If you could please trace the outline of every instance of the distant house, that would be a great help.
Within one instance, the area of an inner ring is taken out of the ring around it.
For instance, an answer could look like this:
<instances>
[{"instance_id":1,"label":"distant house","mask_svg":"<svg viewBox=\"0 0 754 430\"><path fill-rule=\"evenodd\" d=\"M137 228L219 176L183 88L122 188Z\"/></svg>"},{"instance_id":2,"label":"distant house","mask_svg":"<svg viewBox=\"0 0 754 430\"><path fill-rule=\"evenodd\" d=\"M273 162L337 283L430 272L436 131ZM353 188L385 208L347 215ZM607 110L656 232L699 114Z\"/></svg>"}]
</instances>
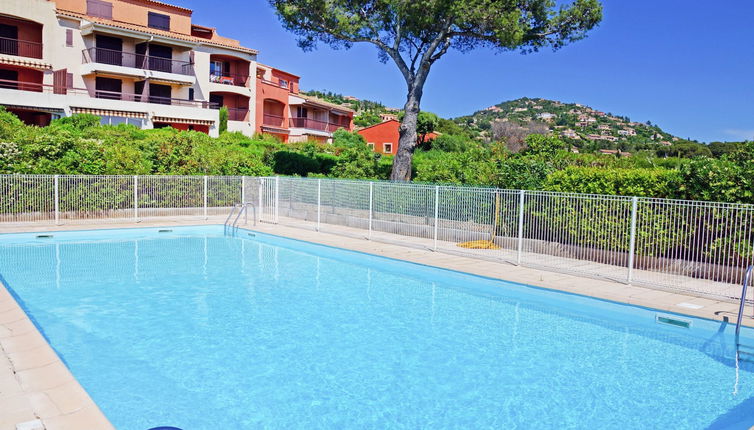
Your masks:
<instances>
[{"instance_id":1,"label":"distant house","mask_svg":"<svg viewBox=\"0 0 754 430\"><path fill-rule=\"evenodd\" d=\"M580 122L593 123L597 122L597 119L588 115L581 115L577 118Z\"/></svg>"},{"instance_id":2,"label":"distant house","mask_svg":"<svg viewBox=\"0 0 754 430\"><path fill-rule=\"evenodd\" d=\"M606 124L600 124L598 127L599 130L609 130L611 129L610 125Z\"/></svg>"},{"instance_id":3,"label":"distant house","mask_svg":"<svg viewBox=\"0 0 754 430\"><path fill-rule=\"evenodd\" d=\"M594 111L593 113L598 116L603 117L605 117L607 114L604 112L598 111Z\"/></svg>"},{"instance_id":4,"label":"distant house","mask_svg":"<svg viewBox=\"0 0 754 430\"><path fill-rule=\"evenodd\" d=\"M579 121L578 123L577 121L575 125L578 127L582 127L582 128L590 126L589 125L589 123L585 121Z\"/></svg>"},{"instance_id":5,"label":"distant house","mask_svg":"<svg viewBox=\"0 0 754 430\"><path fill-rule=\"evenodd\" d=\"M622 130L618 130L618 134L624 136L636 136L636 131L633 129L624 129Z\"/></svg>"},{"instance_id":6,"label":"distant house","mask_svg":"<svg viewBox=\"0 0 754 430\"><path fill-rule=\"evenodd\" d=\"M568 129L569 130L565 130L560 134L564 137L574 139L580 139L580 137L574 130Z\"/></svg>"},{"instance_id":7,"label":"distant house","mask_svg":"<svg viewBox=\"0 0 754 430\"><path fill-rule=\"evenodd\" d=\"M496 106L490 106L485 109L485 111L500 112L503 110L500 107Z\"/></svg>"},{"instance_id":8,"label":"distant house","mask_svg":"<svg viewBox=\"0 0 754 430\"><path fill-rule=\"evenodd\" d=\"M357 133L364 137L367 143L373 151L377 153L393 155L397 153L399 138L399 122L395 118L357 131ZM431 133L424 137L427 141L435 139L438 135L437 133Z\"/></svg>"},{"instance_id":9,"label":"distant house","mask_svg":"<svg viewBox=\"0 0 754 430\"><path fill-rule=\"evenodd\" d=\"M658 143L662 144L660 145L668 146L672 146L672 143L669 141L662 141Z\"/></svg>"},{"instance_id":10,"label":"distant house","mask_svg":"<svg viewBox=\"0 0 754 430\"><path fill-rule=\"evenodd\" d=\"M525 112L529 109L525 108L515 108L513 112Z\"/></svg>"},{"instance_id":11,"label":"distant house","mask_svg":"<svg viewBox=\"0 0 754 430\"><path fill-rule=\"evenodd\" d=\"M621 152L620 150L602 149L598 151L598 152L602 154L609 155L621 156L626 157L630 157L632 153L628 152Z\"/></svg>"},{"instance_id":12,"label":"distant house","mask_svg":"<svg viewBox=\"0 0 754 430\"><path fill-rule=\"evenodd\" d=\"M344 100L351 101L359 101L359 99L353 96L344 96Z\"/></svg>"},{"instance_id":13,"label":"distant house","mask_svg":"<svg viewBox=\"0 0 754 430\"><path fill-rule=\"evenodd\" d=\"M378 116L380 116L382 122L393 120L397 120L398 116L396 114L388 113L382 113Z\"/></svg>"},{"instance_id":14,"label":"distant house","mask_svg":"<svg viewBox=\"0 0 754 430\"><path fill-rule=\"evenodd\" d=\"M552 121L556 116L555 114L551 113L544 112L537 115L538 118L547 121Z\"/></svg>"}]
</instances>

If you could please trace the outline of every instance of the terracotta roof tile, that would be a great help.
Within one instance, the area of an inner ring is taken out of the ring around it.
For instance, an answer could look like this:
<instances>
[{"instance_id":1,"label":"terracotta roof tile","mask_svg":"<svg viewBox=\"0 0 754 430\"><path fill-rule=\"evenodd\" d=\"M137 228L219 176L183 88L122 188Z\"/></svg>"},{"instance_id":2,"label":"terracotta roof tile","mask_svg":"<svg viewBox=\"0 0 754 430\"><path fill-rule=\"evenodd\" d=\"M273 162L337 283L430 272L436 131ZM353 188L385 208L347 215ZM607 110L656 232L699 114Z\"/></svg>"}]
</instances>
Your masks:
<instances>
[{"instance_id":1,"label":"terracotta roof tile","mask_svg":"<svg viewBox=\"0 0 754 430\"><path fill-rule=\"evenodd\" d=\"M128 30L137 31L142 33L162 36L192 42L213 46L237 49L252 54L257 54L258 50L242 47L238 41L234 44L227 44L209 40L202 38L175 32L148 28L143 26L120 21L112 20L91 16L77 12L59 9L56 11L60 15L86 20L98 24Z\"/></svg>"}]
</instances>

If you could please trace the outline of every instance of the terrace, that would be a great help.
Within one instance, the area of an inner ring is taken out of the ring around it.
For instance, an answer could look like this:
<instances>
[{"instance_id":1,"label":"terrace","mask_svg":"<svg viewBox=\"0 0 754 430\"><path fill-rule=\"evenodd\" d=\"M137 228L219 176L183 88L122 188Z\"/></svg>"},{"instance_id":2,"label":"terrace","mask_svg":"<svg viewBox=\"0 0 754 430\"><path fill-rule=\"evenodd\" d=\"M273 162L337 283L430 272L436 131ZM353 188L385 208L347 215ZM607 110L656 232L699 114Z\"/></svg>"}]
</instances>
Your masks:
<instances>
[{"instance_id":1,"label":"terrace","mask_svg":"<svg viewBox=\"0 0 754 430\"><path fill-rule=\"evenodd\" d=\"M42 25L31 21L9 17L0 16L0 54L38 59L43 59L42 29Z\"/></svg>"},{"instance_id":2,"label":"terrace","mask_svg":"<svg viewBox=\"0 0 754 430\"><path fill-rule=\"evenodd\" d=\"M187 76L194 76L194 68L192 62L177 60L159 56L153 56L110 49L100 48L89 48L82 51L82 62L85 64L98 64L153 71L176 74Z\"/></svg>"}]
</instances>

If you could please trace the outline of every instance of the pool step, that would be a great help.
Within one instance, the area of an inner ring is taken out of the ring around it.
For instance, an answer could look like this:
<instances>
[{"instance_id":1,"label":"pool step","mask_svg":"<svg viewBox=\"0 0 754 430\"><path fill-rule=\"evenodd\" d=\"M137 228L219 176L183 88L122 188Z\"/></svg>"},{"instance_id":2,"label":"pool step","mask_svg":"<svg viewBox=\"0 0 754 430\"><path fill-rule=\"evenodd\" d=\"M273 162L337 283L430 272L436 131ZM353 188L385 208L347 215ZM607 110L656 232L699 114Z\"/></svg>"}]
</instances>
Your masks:
<instances>
[{"instance_id":1,"label":"pool step","mask_svg":"<svg viewBox=\"0 0 754 430\"><path fill-rule=\"evenodd\" d=\"M738 344L737 347L738 352L738 356L740 360L750 361L754 362L754 345L742 344Z\"/></svg>"}]
</instances>

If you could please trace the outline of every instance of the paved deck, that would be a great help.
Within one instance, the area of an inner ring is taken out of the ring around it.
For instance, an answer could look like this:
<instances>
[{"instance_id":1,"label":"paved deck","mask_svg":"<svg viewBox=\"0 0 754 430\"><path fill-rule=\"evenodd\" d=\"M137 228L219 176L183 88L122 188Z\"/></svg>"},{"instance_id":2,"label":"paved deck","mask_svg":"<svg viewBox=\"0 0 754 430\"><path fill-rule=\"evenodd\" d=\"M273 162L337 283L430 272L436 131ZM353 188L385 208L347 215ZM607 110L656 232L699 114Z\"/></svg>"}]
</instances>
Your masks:
<instances>
[{"instance_id":1,"label":"paved deck","mask_svg":"<svg viewBox=\"0 0 754 430\"><path fill-rule=\"evenodd\" d=\"M101 411L75 379L4 286L0 286L0 430L101 430L113 428ZM499 262L435 252L428 250L314 231L282 225L262 224L247 229L326 245L499 279L523 283L548 289L572 293L715 320L735 320L738 308L736 303L595 279L516 266ZM212 217L207 220L187 219L178 221L156 220L122 223L71 224L62 226L38 225L1 226L0 233L121 228L135 228L210 224L222 224L224 217ZM746 325L754 327L754 318L748 317L743 321Z\"/></svg>"}]
</instances>

